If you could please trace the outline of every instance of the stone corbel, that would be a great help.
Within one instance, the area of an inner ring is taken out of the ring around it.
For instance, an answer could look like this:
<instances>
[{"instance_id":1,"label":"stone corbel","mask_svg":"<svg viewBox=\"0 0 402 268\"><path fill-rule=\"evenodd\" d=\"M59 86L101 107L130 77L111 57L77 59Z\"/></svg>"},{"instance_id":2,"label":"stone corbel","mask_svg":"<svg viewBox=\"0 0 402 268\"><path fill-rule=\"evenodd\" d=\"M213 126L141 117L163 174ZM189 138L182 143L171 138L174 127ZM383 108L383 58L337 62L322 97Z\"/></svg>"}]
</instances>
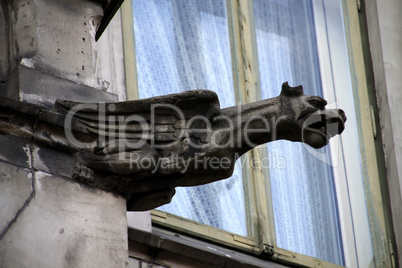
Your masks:
<instances>
[{"instance_id":1,"label":"stone corbel","mask_svg":"<svg viewBox=\"0 0 402 268\"><path fill-rule=\"evenodd\" d=\"M197 90L146 99L113 103L87 103L67 101L57 101L53 107L49 109L7 98L0 98L0 132L24 138L36 143L46 145L70 155L75 165L69 177L79 182L119 194L127 198L127 209L134 211L148 210L170 202L177 186L192 186L205 184L230 177L237 159L249 150L261 144L281 139L305 143L315 148L320 148L328 144L329 139L343 131L346 117L341 109L325 109L327 102L321 97L304 95L302 86L292 87L284 82L281 94L277 97L249 104L221 109L216 93L206 90Z\"/></svg>"}]
</instances>

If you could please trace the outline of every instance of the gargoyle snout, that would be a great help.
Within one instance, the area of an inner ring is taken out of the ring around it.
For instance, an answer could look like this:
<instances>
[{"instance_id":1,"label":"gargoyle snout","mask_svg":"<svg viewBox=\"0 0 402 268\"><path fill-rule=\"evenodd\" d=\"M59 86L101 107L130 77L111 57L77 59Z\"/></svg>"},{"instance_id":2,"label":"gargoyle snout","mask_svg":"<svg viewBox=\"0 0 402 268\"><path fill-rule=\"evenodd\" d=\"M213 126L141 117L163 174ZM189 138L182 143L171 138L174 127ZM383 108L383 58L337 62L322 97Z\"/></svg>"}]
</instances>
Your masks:
<instances>
[{"instance_id":1,"label":"gargoyle snout","mask_svg":"<svg viewBox=\"0 0 402 268\"><path fill-rule=\"evenodd\" d=\"M324 110L325 116L325 121L327 126L327 130L328 134L332 137L336 135L337 134L341 134L343 131L345 127L345 123L347 119L345 114L343 110L341 109L333 109L329 110Z\"/></svg>"},{"instance_id":2,"label":"gargoyle snout","mask_svg":"<svg viewBox=\"0 0 402 268\"><path fill-rule=\"evenodd\" d=\"M345 122L347 119L345 114L342 109L327 109L325 110L320 110L312 114L305 120L303 124L305 128L312 130L318 131L326 135L330 138L338 134L342 133L345 127Z\"/></svg>"}]
</instances>

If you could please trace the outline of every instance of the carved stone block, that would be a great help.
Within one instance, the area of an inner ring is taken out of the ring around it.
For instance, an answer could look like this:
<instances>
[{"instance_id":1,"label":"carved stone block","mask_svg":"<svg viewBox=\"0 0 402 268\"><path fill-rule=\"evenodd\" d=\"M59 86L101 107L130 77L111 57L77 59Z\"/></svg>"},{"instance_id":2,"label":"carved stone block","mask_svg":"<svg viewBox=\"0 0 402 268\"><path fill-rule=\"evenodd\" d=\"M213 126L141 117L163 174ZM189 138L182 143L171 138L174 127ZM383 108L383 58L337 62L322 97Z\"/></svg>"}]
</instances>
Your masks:
<instances>
[{"instance_id":1,"label":"carved stone block","mask_svg":"<svg viewBox=\"0 0 402 268\"><path fill-rule=\"evenodd\" d=\"M277 97L248 104L221 109L216 93L208 90L197 90L146 99L116 103L87 103L68 101L57 101L53 108L49 110L34 106L28 109L17 102L0 101L4 111L0 127L2 132L33 139L37 142L61 149L73 157L74 168L70 177L80 182L118 193L127 198L128 210L148 210L170 202L177 186L192 186L205 184L230 177L237 159L251 149L261 144L281 139L297 142L303 142L315 148L320 148L328 144L329 139L343 131L346 117L341 109L325 109L327 102L318 96L305 96L301 86L291 87L284 82L281 94Z\"/></svg>"}]
</instances>

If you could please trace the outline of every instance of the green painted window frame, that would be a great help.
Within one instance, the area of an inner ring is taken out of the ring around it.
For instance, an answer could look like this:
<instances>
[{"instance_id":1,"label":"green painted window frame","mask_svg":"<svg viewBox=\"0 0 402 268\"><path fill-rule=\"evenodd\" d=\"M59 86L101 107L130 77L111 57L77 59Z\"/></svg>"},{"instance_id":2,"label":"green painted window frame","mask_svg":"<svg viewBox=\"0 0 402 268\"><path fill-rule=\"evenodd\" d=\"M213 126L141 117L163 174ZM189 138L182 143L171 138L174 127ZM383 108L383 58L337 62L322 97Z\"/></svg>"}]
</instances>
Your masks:
<instances>
[{"instance_id":1,"label":"green painted window frame","mask_svg":"<svg viewBox=\"0 0 402 268\"><path fill-rule=\"evenodd\" d=\"M377 126L373 120L373 97L369 90L367 74L364 51L366 43L362 34L360 7L357 0L342 0L350 68L361 152L364 183L375 262L381 263L386 267L393 267L394 262L392 255L394 244L392 239L393 233L386 191L377 189L386 189L386 181L380 178L385 178L382 156L378 149L379 143L372 131ZM224 245L241 251L275 260L282 263L310 267L341 267L334 264L276 247L273 208L270 193L269 175L267 171L253 167L243 169L245 183L246 201L247 207L252 219L250 223L250 237L244 237L157 210L151 212L153 225L214 243ZM253 0L226 0L227 4L229 27L232 49L233 78L236 100L241 103L249 103L261 99L259 79L255 31L254 32ZM138 85L136 79L136 71L135 39L132 22L133 18L131 1L127 0L121 5L125 71L127 99L138 99ZM257 148L249 152L247 158L262 157L266 154L265 150Z\"/></svg>"}]
</instances>

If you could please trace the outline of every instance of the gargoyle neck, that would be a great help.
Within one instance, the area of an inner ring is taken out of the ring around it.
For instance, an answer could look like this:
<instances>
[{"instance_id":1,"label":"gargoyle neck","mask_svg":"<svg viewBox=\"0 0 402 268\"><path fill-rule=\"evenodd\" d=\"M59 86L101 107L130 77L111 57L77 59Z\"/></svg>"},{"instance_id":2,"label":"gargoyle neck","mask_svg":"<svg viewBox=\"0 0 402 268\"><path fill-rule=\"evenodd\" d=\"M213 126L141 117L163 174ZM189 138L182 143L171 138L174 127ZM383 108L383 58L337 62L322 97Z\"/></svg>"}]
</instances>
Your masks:
<instances>
[{"instance_id":1,"label":"gargoyle neck","mask_svg":"<svg viewBox=\"0 0 402 268\"><path fill-rule=\"evenodd\" d=\"M281 132L277 130L280 126L279 121L281 117L280 98L278 97L245 105L230 107L222 110L223 117L227 117L229 121L228 127L232 128L230 136L222 136L224 140L233 139L234 150L239 156L259 145L278 139L277 134Z\"/></svg>"}]
</instances>

